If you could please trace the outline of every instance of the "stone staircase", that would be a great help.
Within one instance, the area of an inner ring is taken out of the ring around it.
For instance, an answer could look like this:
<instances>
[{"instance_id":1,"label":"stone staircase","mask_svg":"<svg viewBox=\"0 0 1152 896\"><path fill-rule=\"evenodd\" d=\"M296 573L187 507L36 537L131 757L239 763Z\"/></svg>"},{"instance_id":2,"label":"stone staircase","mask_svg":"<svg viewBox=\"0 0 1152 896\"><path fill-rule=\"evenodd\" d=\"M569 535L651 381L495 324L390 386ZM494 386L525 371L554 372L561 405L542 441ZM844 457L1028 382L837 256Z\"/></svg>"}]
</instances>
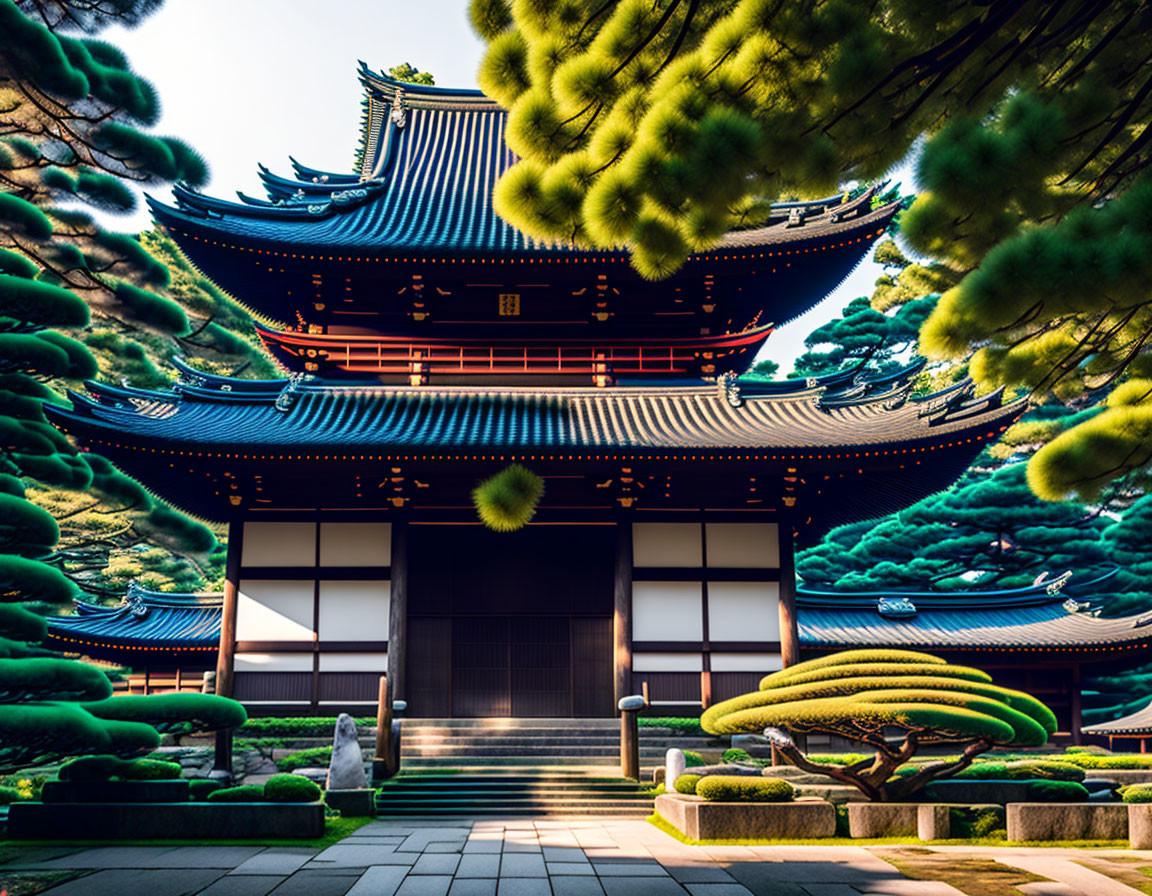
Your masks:
<instances>
[{"instance_id":1,"label":"stone staircase","mask_svg":"<svg viewBox=\"0 0 1152 896\"><path fill-rule=\"evenodd\" d=\"M652 812L653 804L640 784L615 776L599 775L591 768L542 771L495 766L485 770L454 773L432 770L427 773L404 774L383 785L378 792L376 806L379 817L446 815L467 815L473 817L537 816L586 816L645 817Z\"/></svg>"},{"instance_id":2,"label":"stone staircase","mask_svg":"<svg viewBox=\"0 0 1152 896\"><path fill-rule=\"evenodd\" d=\"M549 815L554 816L608 815L640 818L652 812L652 800L643 792L649 787L620 777L618 719L490 719L404 719L401 775L381 788L376 805L380 816L465 814L475 816ZM641 728L641 768L662 766L669 739L666 732L646 732ZM675 746L697 750L708 743L704 738L675 737Z\"/></svg>"}]
</instances>

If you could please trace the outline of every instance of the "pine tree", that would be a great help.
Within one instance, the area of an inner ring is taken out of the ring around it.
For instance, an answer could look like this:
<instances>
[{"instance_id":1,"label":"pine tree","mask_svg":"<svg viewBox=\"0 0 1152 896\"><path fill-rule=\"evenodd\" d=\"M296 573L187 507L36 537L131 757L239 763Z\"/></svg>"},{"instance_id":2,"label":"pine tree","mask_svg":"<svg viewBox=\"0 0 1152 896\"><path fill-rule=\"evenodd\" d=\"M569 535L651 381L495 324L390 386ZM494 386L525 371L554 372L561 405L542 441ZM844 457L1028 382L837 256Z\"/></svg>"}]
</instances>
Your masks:
<instances>
[{"instance_id":1,"label":"pine tree","mask_svg":"<svg viewBox=\"0 0 1152 896\"><path fill-rule=\"evenodd\" d=\"M1137 0L1092 5L958 0L929 4L892 0L869 4L760 0L470 0L472 25L488 45L478 78L484 90L510 111L506 140L522 160L504 175L494 195L499 214L535 237L593 247L628 247L636 270L648 278L664 278L731 229L756 224L774 197L827 194L849 180L878 180L926 136L915 170L922 193L900 219L902 237L929 261L891 283L890 295L926 293L915 277L926 274L943 297L923 328L921 346L931 358L972 359L971 372L984 389L1008 384L1063 398L1102 388L1113 390L1104 412L1062 434L1030 460L1030 484L1042 498L1093 498L1118 477L1142 474L1152 461L1152 315L1146 286L1152 266L1152 181L1144 172L1152 158L1152 95L1145 70L1152 10Z\"/></svg>"},{"instance_id":2,"label":"pine tree","mask_svg":"<svg viewBox=\"0 0 1152 896\"><path fill-rule=\"evenodd\" d=\"M1102 536L1107 522L1083 506L1070 503L1050 503L1039 500L1029 491L1024 464L1011 464L988 475L972 471L954 487L878 521L852 524L833 530L821 544L797 556L797 572L808 587L853 591L894 589L956 591L1025 587L1044 573L1054 576L1070 569L1075 575L1101 569L1110 563Z\"/></svg>"}]
</instances>

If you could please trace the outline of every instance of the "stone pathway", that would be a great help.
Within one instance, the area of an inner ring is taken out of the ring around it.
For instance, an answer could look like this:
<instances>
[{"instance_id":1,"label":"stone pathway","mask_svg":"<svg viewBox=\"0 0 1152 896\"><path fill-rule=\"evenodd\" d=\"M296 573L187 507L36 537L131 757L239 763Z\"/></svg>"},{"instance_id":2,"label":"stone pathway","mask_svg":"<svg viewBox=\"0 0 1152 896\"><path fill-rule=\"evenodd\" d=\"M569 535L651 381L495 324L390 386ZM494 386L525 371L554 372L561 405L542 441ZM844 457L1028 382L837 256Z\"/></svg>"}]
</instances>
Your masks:
<instances>
[{"instance_id":1,"label":"stone pathway","mask_svg":"<svg viewBox=\"0 0 1152 896\"><path fill-rule=\"evenodd\" d=\"M643 821L603 819L571 821L537 820L372 822L323 852L307 848L123 846L94 848L60 856L58 851L28 849L28 854L1 867L0 871L93 869L93 873L47 890L53 896L413 896L862 896L960 896L961 891L945 883L909 880L867 848L847 846L698 847L683 845ZM1081 893L1087 879L1072 850L996 850L998 859L1054 878L1058 884L1032 890L1036 895ZM1119 889L1093 889L1089 896L1138 892L1096 875Z\"/></svg>"}]
</instances>

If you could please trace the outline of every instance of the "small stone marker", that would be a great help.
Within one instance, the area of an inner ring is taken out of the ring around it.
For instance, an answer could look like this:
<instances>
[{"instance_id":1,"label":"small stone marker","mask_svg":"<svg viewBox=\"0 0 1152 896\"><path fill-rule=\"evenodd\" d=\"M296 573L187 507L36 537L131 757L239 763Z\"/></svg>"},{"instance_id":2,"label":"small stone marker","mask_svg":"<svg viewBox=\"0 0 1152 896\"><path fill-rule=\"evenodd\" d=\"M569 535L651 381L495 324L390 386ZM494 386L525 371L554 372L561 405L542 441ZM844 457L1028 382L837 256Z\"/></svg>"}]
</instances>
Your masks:
<instances>
[{"instance_id":1,"label":"small stone marker","mask_svg":"<svg viewBox=\"0 0 1152 896\"><path fill-rule=\"evenodd\" d=\"M355 722L348 713L343 713L338 717L335 729L332 757L328 772L326 790L345 790L368 787L362 752L358 739Z\"/></svg>"},{"instance_id":2,"label":"small stone marker","mask_svg":"<svg viewBox=\"0 0 1152 896\"><path fill-rule=\"evenodd\" d=\"M675 792L675 783L678 777L685 773L686 763L684 752L677 748L669 748L666 753L665 774L665 791L671 793Z\"/></svg>"}]
</instances>

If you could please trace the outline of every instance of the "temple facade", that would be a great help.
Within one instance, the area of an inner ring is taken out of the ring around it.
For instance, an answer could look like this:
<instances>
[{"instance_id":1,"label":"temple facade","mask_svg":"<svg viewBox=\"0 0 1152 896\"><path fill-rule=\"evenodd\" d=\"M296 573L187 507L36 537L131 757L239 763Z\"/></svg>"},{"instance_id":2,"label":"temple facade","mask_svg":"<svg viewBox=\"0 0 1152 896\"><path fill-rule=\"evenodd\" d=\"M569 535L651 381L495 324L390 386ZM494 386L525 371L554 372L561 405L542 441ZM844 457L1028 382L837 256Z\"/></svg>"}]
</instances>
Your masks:
<instances>
[{"instance_id":1,"label":"temple facade","mask_svg":"<svg viewBox=\"0 0 1152 896\"><path fill-rule=\"evenodd\" d=\"M94 383L66 409L46 408L54 423L173 503L199 517L228 522L228 574L220 615L217 688L259 711L308 711L375 702L380 675L413 716L608 716L619 698L646 687L653 705L705 704L746 691L764 674L799 657L793 549L836 523L891 512L945 486L1025 409L961 383L931 396L912 395L918 365L872 380L849 371L822 378L771 383L741 378L772 329L815 305L846 276L890 224L901 203L869 191L779 206L762 226L733 233L664 282L644 282L629 268L627 254L539 244L503 223L492 211L491 188L513 158L502 142L506 114L480 93L401 84L364 70L368 106L357 172L337 174L297 166L295 179L263 173L269 199L226 202L181 189L174 207L153 203L154 215L198 267L265 319L259 335L287 372L283 380L255 381L209 375L182 363L172 390L151 391ZM515 533L493 533L479 524L469 496L477 482L515 462L544 478L545 494L532 523Z\"/></svg>"}]
</instances>

